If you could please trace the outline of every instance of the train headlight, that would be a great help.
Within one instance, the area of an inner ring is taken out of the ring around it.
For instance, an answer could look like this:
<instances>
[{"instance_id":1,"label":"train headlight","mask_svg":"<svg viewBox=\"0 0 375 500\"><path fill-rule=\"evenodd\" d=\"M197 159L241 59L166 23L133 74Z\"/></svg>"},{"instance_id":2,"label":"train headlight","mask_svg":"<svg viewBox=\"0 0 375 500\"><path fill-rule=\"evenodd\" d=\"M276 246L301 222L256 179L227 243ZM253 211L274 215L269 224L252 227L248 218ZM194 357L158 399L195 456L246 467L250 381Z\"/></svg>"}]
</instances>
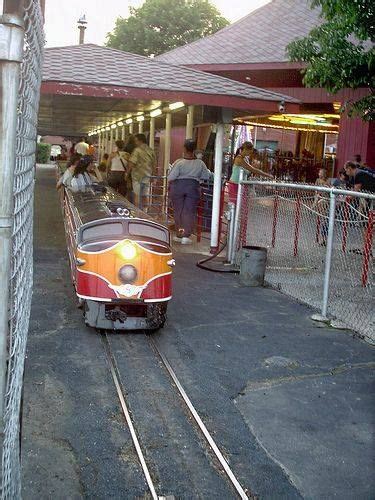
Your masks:
<instances>
[{"instance_id":1,"label":"train headlight","mask_svg":"<svg viewBox=\"0 0 375 500\"><path fill-rule=\"evenodd\" d=\"M135 245L131 242L126 240L120 248L119 251L121 255L124 260L131 260L135 258L137 254L137 250Z\"/></svg>"},{"instance_id":2,"label":"train headlight","mask_svg":"<svg viewBox=\"0 0 375 500\"><path fill-rule=\"evenodd\" d=\"M136 269L134 266L127 264L120 268L118 274L120 281L124 284L129 284L133 283L136 279L138 274Z\"/></svg>"}]
</instances>

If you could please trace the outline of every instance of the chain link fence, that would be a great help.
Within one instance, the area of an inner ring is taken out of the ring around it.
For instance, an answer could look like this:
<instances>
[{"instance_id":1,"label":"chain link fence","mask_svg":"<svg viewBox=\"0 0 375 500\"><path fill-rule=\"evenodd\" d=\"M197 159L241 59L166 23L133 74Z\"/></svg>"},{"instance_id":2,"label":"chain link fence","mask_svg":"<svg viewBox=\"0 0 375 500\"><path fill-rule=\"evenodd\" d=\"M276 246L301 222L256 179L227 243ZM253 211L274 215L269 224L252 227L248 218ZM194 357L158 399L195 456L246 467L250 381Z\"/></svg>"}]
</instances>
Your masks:
<instances>
[{"instance_id":1,"label":"chain link fence","mask_svg":"<svg viewBox=\"0 0 375 500\"><path fill-rule=\"evenodd\" d=\"M16 143L16 158L14 168L13 199L14 205L14 213L12 235L12 253L10 283L10 301L7 372L3 419L4 429L2 456L2 484L1 494L3 499L21 498L20 433L20 421L24 366L31 303L33 272L33 206L35 155L37 131L37 122L44 42L43 21L39 0L26 0L22 5L24 27L23 56L18 93Z\"/></svg>"},{"instance_id":2,"label":"chain link fence","mask_svg":"<svg viewBox=\"0 0 375 500\"><path fill-rule=\"evenodd\" d=\"M240 249L244 246L257 246L266 247L268 252L266 282L286 294L321 310L323 319L328 315L337 320L333 325L351 328L375 344L374 283L373 234L375 218L374 195L303 185L262 181L245 181L241 186L237 205L238 217L235 244L237 262L241 254Z\"/></svg>"}]
</instances>

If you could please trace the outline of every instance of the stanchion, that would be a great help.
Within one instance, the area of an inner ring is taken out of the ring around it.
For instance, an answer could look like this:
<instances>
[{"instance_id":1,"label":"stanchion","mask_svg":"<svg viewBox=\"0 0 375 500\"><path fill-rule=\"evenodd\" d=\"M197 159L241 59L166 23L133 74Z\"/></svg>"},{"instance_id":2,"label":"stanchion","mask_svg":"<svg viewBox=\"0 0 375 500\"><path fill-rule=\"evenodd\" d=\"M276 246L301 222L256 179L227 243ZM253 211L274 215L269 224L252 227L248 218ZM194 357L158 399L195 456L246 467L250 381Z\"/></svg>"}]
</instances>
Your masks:
<instances>
[{"instance_id":1,"label":"stanchion","mask_svg":"<svg viewBox=\"0 0 375 500\"><path fill-rule=\"evenodd\" d=\"M203 193L202 191L198 206L197 211L197 243L201 242L202 236L203 215Z\"/></svg>"},{"instance_id":2,"label":"stanchion","mask_svg":"<svg viewBox=\"0 0 375 500\"><path fill-rule=\"evenodd\" d=\"M369 214L367 228L365 233L363 255L362 278L362 285L363 287L367 286L368 282L369 267L372 251L372 247L373 233L375 218L375 212L370 210Z\"/></svg>"},{"instance_id":3,"label":"stanchion","mask_svg":"<svg viewBox=\"0 0 375 500\"><path fill-rule=\"evenodd\" d=\"M320 231L321 226L321 222L320 215L317 215L316 222L316 243L319 243Z\"/></svg>"},{"instance_id":4,"label":"stanchion","mask_svg":"<svg viewBox=\"0 0 375 500\"><path fill-rule=\"evenodd\" d=\"M249 186L244 186L244 188L242 194L241 214L240 231L240 241L242 246L245 246L247 243L247 228L249 212L249 193L248 195Z\"/></svg>"},{"instance_id":5,"label":"stanchion","mask_svg":"<svg viewBox=\"0 0 375 500\"><path fill-rule=\"evenodd\" d=\"M297 198L295 214L295 220L294 241L294 256L295 258L298 254L298 249L299 231L300 227L301 207L301 198L299 194L298 193Z\"/></svg>"},{"instance_id":6,"label":"stanchion","mask_svg":"<svg viewBox=\"0 0 375 500\"><path fill-rule=\"evenodd\" d=\"M276 193L274 199L273 216L272 235L272 240L271 245L273 249L275 246L276 237L276 233L278 214L278 209L279 199L277 194Z\"/></svg>"},{"instance_id":7,"label":"stanchion","mask_svg":"<svg viewBox=\"0 0 375 500\"><path fill-rule=\"evenodd\" d=\"M348 230L348 221L349 217L348 206L348 198L345 198L343 208L343 221L342 242L342 251L346 253L346 249Z\"/></svg>"}]
</instances>

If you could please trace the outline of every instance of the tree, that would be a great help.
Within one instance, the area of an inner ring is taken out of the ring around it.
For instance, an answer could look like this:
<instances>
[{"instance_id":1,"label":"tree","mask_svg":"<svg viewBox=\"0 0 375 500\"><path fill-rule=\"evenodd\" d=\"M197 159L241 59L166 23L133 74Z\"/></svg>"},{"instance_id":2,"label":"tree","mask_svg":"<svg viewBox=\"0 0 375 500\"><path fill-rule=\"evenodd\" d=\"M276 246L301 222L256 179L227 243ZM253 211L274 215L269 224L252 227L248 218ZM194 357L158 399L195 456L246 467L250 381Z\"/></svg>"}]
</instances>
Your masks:
<instances>
[{"instance_id":1,"label":"tree","mask_svg":"<svg viewBox=\"0 0 375 500\"><path fill-rule=\"evenodd\" d=\"M324 20L321 25L312 30L307 37L294 41L288 45L287 50L291 61L303 61L308 64L304 72L304 85L311 87L323 87L331 93L335 93L344 88L365 88L369 89L369 94L361 99L344 103L343 108L347 110L350 116L356 114L367 120L374 120L375 98L374 94L375 80L375 59L374 40L375 34L374 13L375 9L373 0L311 0L311 6L321 8Z\"/></svg>"},{"instance_id":2,"label":"tree","mask_svg":"<svg viewBox=\"0 0 375 500\"><path fill-rule=\"evenodd\" d=\"M140 8L130 7L130 16L126 18L118 17L113 31L107 35L106 46L146 56L157 55L211 34L226 26L228 22L212 4L207 0L146 0Z\"/></svg>"}]
</instances>

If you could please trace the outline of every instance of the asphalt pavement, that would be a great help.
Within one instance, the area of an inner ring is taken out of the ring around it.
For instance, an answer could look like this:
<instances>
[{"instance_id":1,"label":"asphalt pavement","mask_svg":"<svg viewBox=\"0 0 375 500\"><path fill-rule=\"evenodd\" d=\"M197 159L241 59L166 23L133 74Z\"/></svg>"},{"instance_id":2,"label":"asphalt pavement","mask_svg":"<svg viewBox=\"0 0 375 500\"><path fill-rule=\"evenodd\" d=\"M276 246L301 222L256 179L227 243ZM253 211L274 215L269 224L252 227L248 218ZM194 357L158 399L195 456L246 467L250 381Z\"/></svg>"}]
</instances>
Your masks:
<instances>
[{"instance_id":1,"label":"asphalt pavement","mask_svg":"<svg viewBox=\"0 0 375 500\"><path fill-rule=\"evenodd\" d=\"M357 338L349 331L337 331L310 321L311 310L272 289L242 287L235 275L206 272L195 267L199 255L177 253L173 300L170 305L167 326L152 337L168 359L197 410L248 495L266 499L332 499L373 499L375 494L373 441L374 421L374 348ZM26 499L63 498L149 498L148 490L122 414L99 334L84 325L69 277L64 231L52 168L40 167L37 172L35 215L35 263L34 294L25 378L23 430L23 491ZM109 339L137 432L159 495L172 495L178 498L236 498L236 494L191 418L145 334L110 334Z\"/></svg>"}]
</instances>

